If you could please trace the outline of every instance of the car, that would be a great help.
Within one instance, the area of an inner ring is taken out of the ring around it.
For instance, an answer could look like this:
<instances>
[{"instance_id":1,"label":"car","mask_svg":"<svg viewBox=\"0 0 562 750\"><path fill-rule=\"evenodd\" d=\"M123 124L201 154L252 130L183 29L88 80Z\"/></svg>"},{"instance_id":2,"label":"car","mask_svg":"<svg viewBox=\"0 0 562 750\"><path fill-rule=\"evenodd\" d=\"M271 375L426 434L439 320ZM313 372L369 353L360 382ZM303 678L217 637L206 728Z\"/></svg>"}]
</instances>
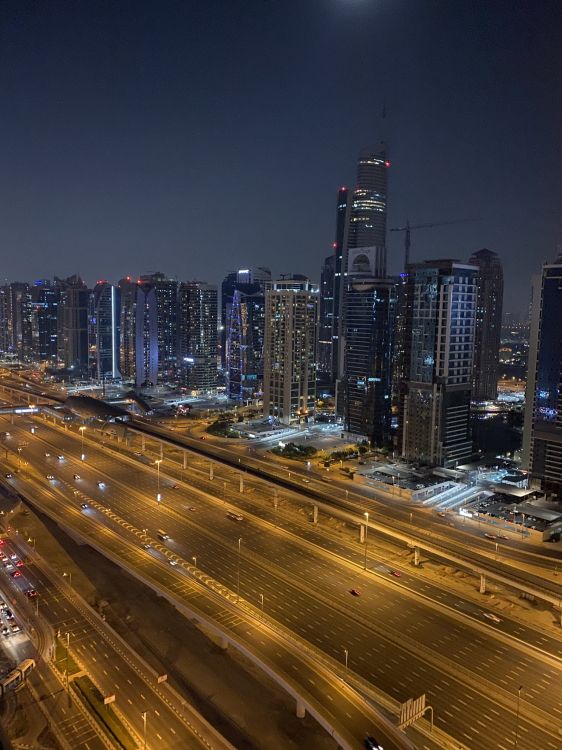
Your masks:
<instances>
[{"instance_id":1,"label":"car","mask_svg":"<svg viewBox=\"0 0 562 750\"><path fill-rule=\"evenodd\" d=\"M488 533L486 532L484 535L486 538L494 540L497 538L497 535Z\"/></svg>"},{"instance_id":2,"label":"car","mask_svg":"<svg viewBox=\"0 0 562 750\"><path fill-rule=\"evenodd\" d=\"M446 513L444 512L438 512L437 515L442 518L445 518L446 517Z\"/></svg>"},{"instance_id":3,"label":"car","mask_svg":"<svg viewBox=\"0 0 562 750\"><path fill-rule=\"evenodd\" d=\"M30 598L36 598L38 595L36 590L34 589L29 589L24 592L27 597Z\"/></svg>"},{"instance_id":4,"label":"car","mask_svg":"<svg viewBox=\"0 0 562 750\"><path fill-rule=\"evenodd\" d=\"M46 477L49 481L53 481L55 479L54 475L50 474L49 473Z\"/></svg>"},{"instance_id":5,"label":"car","mask_svg":"<svg viewBox=\"0 0 562 750\"><path fill-rule=\"evenodd\" d=\"M391 575L395 576L396 577L401 577L401 572L397 570L394 570L390 571Z\"/></svg>"},{"instance_id":6,"label":"car","mask_svg":"<svg viewBox=\"0 0 562 750\"><path fill-rule=\"evenodd\" d=\"M13 474L9 472L5 474L5 478L12 478L13 476Z\"/></svg>"},{"instance_id":7,"label":"car","mask_svg":"<svg viewBox=\"0 0 562 750\"><path fill-rule=\"evenodd\" d=\"M226 514L229 519L234 520L239 522L243 521L243 517L241 514L231 511L230 511Z\"/></svg>"},{"instance_id":8,"label":"car","mask_svg":"<svg viewBox=\"0 0 562 750\"><path fill-rule=\"evenodd\" d=\"M17 560L18 556L17 553L13 553L11 554L10 555L10 559L13 560Z\"/></svg>"},{"instance_id":9,"label":"car","mask_svg":"<svg viewBox=\"0 0 562 750\"><path fill-rule=\"evenodd\" d=\"M2 635L5 637L7 637L10 633L9 627L5 626L2 629Z\"/></svg>"},{"instance_id":10,"label":"car","mask_svg":"<svg viewBox=\"0 0 562 750\"><path fill-rule=\"evenodd\" d=\"M172 566L177 566L178 564L179 563L175 560L169 560L169 564Z\"/></svg>"},{"instance_id":11,"label":"car","mask_svg":"<svg viewBox=\"0 0 562 750\"><path fill-rule=\"evenodd\" d=\"M58 455L58 460L64 460L64 455Z\"/></svg>"},{"instance_id":12,"label":"car","mask_svg":"<svg viewBox=\"0 0 562 750\"><path fill-rule=\"evenodd\" d=\"M5 569L10 570L14 568L13 564L8 560L4 562L4 565Z\"/></svg>"},{"instance_id":13,"label":"car","mask_svg":"<svg viewBox=\"0 0 562 750\"><path fill-rule=\"evenodd\" d=\"M12 578L14 578L21 577L21 573L19 570L15 570L10 573L10 574Z\"/></svg>"},{"instance_id":14,"label":"car","mask_svg":"<svg viewBox=\"0 0 562 750\"><path fill-rule=\"evenodd\" d=\"M179 489L179 485L178 484L174 484L170 486L172 487L171 488L176 490Z\"/></svg>"},{"instance_id":15,"label":"car","mask_svg":"<svg viewBox=\"0 0 562 750\"><path fill-rule=\"evenodd\" d=\"M150 544L148 543L146 543L142 545L144 549L146 549L147 550L152 548Z\"/></svg>"},{"instance_id":16,"label":"car","mask_svg":"<svg viewBox=\"0 0 562 750\"><path fill-rule=\"evenodd\" d=\"M49 457L52 455L48 452L45 452L45 457Z\"/></svg>"},{"instance_id":17,"label":"car","mask_svg":"<svg viewBox=\"0 0 562 750\"><path fill-rule=\"evenodd\" d=\"M4 600L0 600L0 610L2 610L7 609L7 605L5 601Z\"/></svg>"},{"instance_id":18,"label":"car","mask_svg":"<svg viewBox=\"0 0 562 750\"><path fill-rule=\"evenodd\" d=\"M16 566L18 567L22 567L24 566L24 562L21 560L17 560L16 562Z\"/></svg>"},{"instance_id":19,"label":"car","mask_svg":"<svg viewBox=\"0 0 562 750\"><path fill-rule=\"evenodd\" d=\"M503 534L498 534L498 538L503 540L507 540L510 538L507 535Z\"/></svg>"},{"instance_id":20,"label":"car","mask_svg":"<svg viewBox=\"0 0 562 750\"><path fill-rule=\"evenodd\" d=\"M87 503L81 503L80 506L83 509L87 509L89 507Z\"/></svg>"},{"instance_id":21,"label":"car","mask_svg":"<svg viewBox=\"0 0 562 750\"><path fill-rule=\"evenodd\" d=\"M17 623L13 623L10 627L12 633L15 633L20 632L20 628L18 624L17 626Z\"/></svg>"},{"instance_id":22,"label":"car","mask_svg":"<svg viewBox=\"0 0 562 750\"><path fill-rule=\"evenodd\" d=\"M188 509L190 512L196 512L196 510L197 510L195 506L189 506Z\"/></svg>"},{"instance_id":23,"label":"car","mask_svg":"<svg viewBox=\"0 0 562 750\"><path fill-rule=\"evenodd\" d=\"M484 611L483 616L489 620L497 624L501 623L501 619L496 615L493 613L489 612L485 612Z\"/></svg>"},{"instance_id":24,"label":"car","mask_svg":"<svg viewBox=\"0 0 562 750\"><path fill-rule=\"evenodd\" d=\"M360 597L361 596L361 592L360 590L356 588L352 588L349 592L352 596L356 597Z\"/></svg>"},{"instance_id":25,"label":"car","mask_svg":"<svg viewBox=\"0 0 562 750\"><path fill-rule=\"evenodd\" d=\"M73 476L74 480L80 480L81 478L79 474L74 474Z\"/></svg>"},{"instance_id":26,"label":"car","mask_svg":"<svg viewBox=\"0 0 562 750\"><path fill-rule=\"evenodd\" d=\"M14 618L14 616L10 609L6 609L4 613L6 618L6 619L10 620Z\"/></svg>"},{"instance_id":27,"label":"car","mask_svg":"<svg viewBox=\"0 0 562 750\"><path fill-rule=\"evenodd\" d=\"M371 735L367 735L364 741L364 747L368 750L384 750L383 746L381 745L375 737Z\"/></svg>"},{"instance_id":28,"label":"car","mask_svg":"<svg viewBox=\"0 0 562 750\"><path fill-rule=\"evenodd\" d=\"M9 438L10 436L11 438L11 433L7 431L6 433L5 431L5 437Z\"/></svg>"},{"instance_id":29,"label":"car","mask_svg":"<svg viewBox=\"0 0 562 750\"><path fill-rule=\"evenodd\" d=\"M104 488L106 486L104 481L101 481L101 480L97 482L97 486L100 488Z\"/></svg>"},{"instance_id":30,"label":"car","mask_svg":"<svg viewBox=\"0 0 562 750\"><path fill-rule=\"evenodd\" d=\"M306 484L310 483L310 480L306 478L303 478L302 482Z\"/></svg>"},{"instance_id":31,"label":"car","mask_svg":"<svg viewBox=\"0 0 562 750\"><path fill-rule=\"evenodd\" d=\"M200 439L202 440L206 440L206 437L205 436L201 436Z\"/></svg>"},{"instance_id":32,"label":"car","mask_svg":"<svg viewBox=\"0 0 562 750\"><path fill-rule=\"evenodd\" d=\"M133 455L138 456L142 456L142 453L139 451L135 451L133 454Z\"/></svg>"}]
</instances>

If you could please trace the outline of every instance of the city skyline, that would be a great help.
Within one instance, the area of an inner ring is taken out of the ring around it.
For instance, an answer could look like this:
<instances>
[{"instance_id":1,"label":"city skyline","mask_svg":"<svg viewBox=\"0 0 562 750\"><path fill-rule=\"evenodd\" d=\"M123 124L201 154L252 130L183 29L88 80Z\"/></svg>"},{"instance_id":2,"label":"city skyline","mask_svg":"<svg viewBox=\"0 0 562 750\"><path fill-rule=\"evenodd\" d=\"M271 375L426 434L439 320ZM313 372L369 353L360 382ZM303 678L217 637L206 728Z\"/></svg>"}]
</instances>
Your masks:
<instances>
[{"instance_id":1,"label":"city skyline","mask_svg":"<svg viewBox=\"0 0 562 750\"><path fill-rule=\"evenodd\" d=\"M544 1L528 9L514 9L506 3L430 10L426 3L334 3L248 5L241 11L212 3L196 15L171 2L158 14L150 4L69 8L8 3L3 11L6 106L0 129L7 150L0 193L0 238L6 258L2 276L21 280L29 267L36 278L77 272L92 285L100 272L116 281L134 268L163 269L179 278L203 278L214 284L239 267L267 265L280 272L300 272L318 282L320 265L333 241L333 201L341 184L353 188L353 163L356 153L385 139L389 147L389 227L413 223L472 220L413 234L412 261L439 256L465 260L479 247L490 247L504 259L506 283L505 308L521 313L529 301L529 280L544 260L554 260L560 236L560 173L554 135L561 110L553 92L559 51L555 43L556 7ZM389 273L401 270L403 235L388 233ZM216 257L210 275L206 260L212 254ZM251 208L252 232L245 227Z\"/></svg>"}]
</instances>

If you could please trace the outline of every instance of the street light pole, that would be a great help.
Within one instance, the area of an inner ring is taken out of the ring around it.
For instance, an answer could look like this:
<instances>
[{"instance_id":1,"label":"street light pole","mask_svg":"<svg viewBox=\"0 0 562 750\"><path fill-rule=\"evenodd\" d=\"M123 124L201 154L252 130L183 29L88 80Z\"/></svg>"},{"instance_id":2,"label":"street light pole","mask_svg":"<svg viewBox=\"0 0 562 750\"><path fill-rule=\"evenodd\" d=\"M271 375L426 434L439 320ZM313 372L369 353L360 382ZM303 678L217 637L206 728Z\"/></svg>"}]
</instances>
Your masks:
<instances>
[{"instance_id":1,"label":"street light pole","mask_svg":"<svg viewBox=\"0 0 562 750\"><path fill-rule=\"evenodd\" d=\"M240 568L241 548L242 538L238 538L238 553L237 576L237 602L239 601L240 595Z\"/></svg>"},{"instance_id":2,"label":"street light pole","mask_svg":"<svg viewBox=\"0 0 562 750\"><path fill-rule=\"evenodd\" d=\"M364 561L364 569L367 570L367 557L368 551L367 553L368 545L368 531L369 513L365 511L364 515L366 520L365 527L365 538Z\"/></svg>"},{"instance_id":3,"label":"street light pole","mask_svg":"<svg viewBox=\"0 0 562 750\"><path fill-rule=\"evenodd\" d=\"M72 574L70 571L69 573L63 572L63 577L68 577L69 579L69 584L72 588Z\"/></svg>"},{"instance_id":4,"label":"street light pole","mask_svg":"<svg viewBox=\"0 0 562 750\"><path fill-rule=\"evenodd\" d=\"M348 658L349 652L347 648L344 649L345 665L345 669L347 673L348 670Z\"/></svg>"},{"instance_id":5,"label":"street light pole","mask_svg":"<svg viewBox=\"0 0 562 750\"><path fill-rule=\"evenodd\" d=\"M197 570L197 556L193 556L192 559L194 563L194 566Z\"/></svg>"},{"instance_id":6,"label":"street light pole","mask_svg":"<svg viewBox=\"0 0 562 750\"><path fill-rule=\"evenodd\" d=\"M158 459L154 461L157 466L157 502L161 502L160 483L160 465L163 459Z\"/></svg>"},{"instance_id":7,"label":"street light pole","mask_svg":"<svg viewBox=\"0 0 562 750\"><path fill-rule=\"evenodd\" d=\"M146 742L147 720L147 712L143 711L141 714L143 721L143 746L144 750L146 750Z\"/></svg>"},{"instance_id":8,"label":"street light pole","mask_svg":"<svg viewBox=\"0 0 562 750\"><path fill-rule=\"evenodd\" d=\"M515 750L516 750L518 746L519 726L520 704L520 700L521 692L524 686L519 686L517 693L517 701L516 722L515 737L514 746Z\"/></svg>"},{"instance_id":9,"label":"street light pole","mask_svg":"<svg viewBox=\"0 0 562 750\"><path fill-rule=\"evenodd\" d=\"M264 594L262 593L260 593L261 606L261 610L262 618L263 620L264 610Z\"/></svg>"},{"instance_id":10,"label":"street light pole","mask_svg":"<svg viewBox=\"0 0 562 750\"><path fill-rule=\"evenodd\" d=\"M79 431L81 432L81 460L83 461L85 460L84 445L84 432L86 428L84 425L79 427Z\"/></svg>"}]
</instances>

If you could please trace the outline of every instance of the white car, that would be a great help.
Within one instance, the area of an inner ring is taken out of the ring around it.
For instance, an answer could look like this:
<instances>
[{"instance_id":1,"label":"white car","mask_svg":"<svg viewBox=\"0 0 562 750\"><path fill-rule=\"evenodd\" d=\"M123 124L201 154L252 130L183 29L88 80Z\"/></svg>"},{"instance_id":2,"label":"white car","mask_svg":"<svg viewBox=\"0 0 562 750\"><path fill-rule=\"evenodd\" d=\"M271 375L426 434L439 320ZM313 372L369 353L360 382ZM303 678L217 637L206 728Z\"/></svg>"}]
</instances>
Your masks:
<instances>
[{"instance_id":1,"label":"white car","mask_svg":"<svg viewBox=\"0 0 562 750\"><path fill-rule=\"evenodd\" d=\"M497 624L501 623L501 619L496 615L494 613L488 612L484 612L483 615L484 617Z\"/></svg>"}]
</instances>

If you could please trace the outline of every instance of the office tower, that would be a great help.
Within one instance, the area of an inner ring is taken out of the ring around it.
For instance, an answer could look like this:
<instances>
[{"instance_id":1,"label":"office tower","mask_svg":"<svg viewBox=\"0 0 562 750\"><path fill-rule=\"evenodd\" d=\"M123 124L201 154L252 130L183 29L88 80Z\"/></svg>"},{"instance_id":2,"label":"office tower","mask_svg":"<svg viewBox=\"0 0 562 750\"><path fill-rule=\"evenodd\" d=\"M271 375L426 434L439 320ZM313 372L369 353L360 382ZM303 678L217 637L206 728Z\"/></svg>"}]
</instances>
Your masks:
<instances>
[{"instance_id":1,"label":"office tower","mask_svg":"<svg viewBox=\"0 0 562 750\"><path fill-rule=\"evenodd\" d=\"M316 352L318 301L318 291L303 277L294 277L272 283L272 289L266 291L265 300L264 393L264 413L273 420L286 424L305 422L313 418L316 398Z\"/></svg>"},{"instance_id":2,"label":"office tower","mask_svg":"<svg viewBox=\"0 0 562 750\"><path fill-rule=\"evenodd\" d=\"M137 282L134 303L131 308L131 301L133 294L127 297L128 316L132 315L132 311L134 307L135 323L135 342L134 346L135 362L135 387L151 387L157 385L159 370L159 349L158 308L155 288L151 280L141 280ZM128 355L129 359L131 355L130 349Z\"/></svg>"},{"instance_id":3,"label":"office tower","mask_svg":"<svg viewBox=\"0 0 562 750\"><path fill-rule=\"evenodd\" d=\"M182 282L179 287L178 322L178 350L179 354L178 373L180 383L191 390L201 392L216 390L218 373L217 344L218 308L218 286L201 282L193 281L191 282Z\"/></svg>"},{"instance_id":4,"label":"office tower","mask_svg":"<svg viewBox=\"0 0 562 750\"><path fill-rule=\"evenodd\" d=\"M497 388L502 316L503 290L503 271L501 262L497 254L487 249L483 249L473 253L469 260L469 264L478 267L478 284L476 320L474 366L473 371L472 398L476 401L495 400L497 396Z\"/></svg>"},{"instance_id":5,"label":"office tower","mask_svg":"<svg viewBox=\"0 0 562 750\"><path fill-rule=\"evenodd\" d=\"M257 268L242 269L228 274L221 284L220 359L223 369L228 370L227 354L228 346L228 325L230 317L230 310L233 300L234 292L237 290L244 294L251 295L264 295L265 288L271 281L271 272L269 268L263 267L255 267Z\"/></svg>"},{"instance_id":6,"label":"office tower","mask_svg":"<svg viewBox=\"0 0 562 750\"><path fill-rule=\"evenodd\" d=\"M334 280L332 310L332 379L335 383L338 376L339 363L344 358L342 353L340 357L340 322L342 318L343 298L342 284L344 268L343 258L345 234L349 218L348 212L350 207L349 192L346 187L341 187L338 191L336 213L336 228L335 239L332 246L334 251Z\"/></svg>"},{"instance_id":7,"label":"office tower","mask_svg":"<svg viewBox=\"0 0 562 750\"><path fill-rule=\"evenodd\" d=\"M333 353L336 366L336 410L342 415L344 410L344 377L345 345L343 333L345 329L345 296L349 287L347 275L358 272L363 275L367 270L372 278L381 279L386 276L386 239L387 171L389 166L385 144L380 144L377 148L361 150L358 161L356 185L350 195L343 188L338 195L337 233L336 244L338 246L342 221L344 225L342 244L341 276L338 276L337 247L336 256L335 286L339 291L334 303L334 314L337 318L334 339L338 341Z\"/></svg>"},{"instance_id":8,"label":"office tower","mask_svg":"<svg viewBox=\"0 0 562 750\"><path fill-rule=\"evenodd\" d=\"M172 279L167 279L164 274L157 272L153 274L141 276L141 282L152 285L155 291L157 311L158 346L158 382L165 382L176 379L178 330L177 321L178 299L178 282Z\"/></svg>"},{"instance_id":9,"label":"office tower","mask_svg":"<svg viewBox=\"0 0 562 750\"><path fill-rule=\"evenodd\" d=\"M72 371L73 376L77 378L88 376L89 355L88 348L88 320L89 298L90 293L86 285L79 276L74 275L65 279L54 279L61 289L60 302L58 306L57 340L59 361L63 363L65 368Z\"/></svg>"},{"instance_id":10,"label":"office tower","mask_svg":"<svg viewBox=\"0 0 562 750\"><path fill-rule=\"evenodd\" d=\"M118 284L120 296L120 315L119 326L120 330L119 345L119 368L123 379L127 380L136 379L136 313L138 284L129 276L121 279Z\"/></svg>"},{"instance_id":11,"label":"office tower","mask_svg":"<svg viewBox=\"0 0 562 750\"><path fill-rule=\"evenodd\" d=\"M425 464L452 467L469 459L472 453L470 422L470 405L476 314L477 268L451 260L436 260L407 266L406 299L405 378L401 391L399 443L405 459Z\"/></svg>"},{"instance_id":12,"label":"office tower","mask_svg":"<svg viewBox=\"0 0 562 750\"><path fill-rule=\"evenodd\" d=\"M262 288L252 294L236 289L228 306L226 349L227 392L229 399L245 404L261 393L263 385L263 363L265 316L265 297Z\"/></svg>"},{"instance_id":13,"label":"office tower","mask_svg":"<svg viewBox=\"0 0 562 750\"><path fill-rule=\"evenodd\" d=\"M334 291L336 256L333 254L325 258L321 273L320 284L319 313L318 340L318 374L326 379L332 380L332 375L334 312Z\"/></svg>"},{"instance_id":14,"label":"office tower","mask_svg":"<svg viewBox=\"0 0 562 750\"><path fill-rule=\"evenodd\" d=\"M0 287L0 354L5 355L10 355L12 352L11 327L10 316L10 288L7 284Z\"/></svg>"},{"instance_id":15,"label":"office tower","mask_svg":"<svg viewBox=\"0 0 562 750\"><path fill-rule=\"evenodd\" d=\"M542 275L534 276L532 290L532 308L523 441L523 466L529 470L534 483L541 486L547 493L562 497L562 390L560 386L562 379L562 254L555 263L543 265Z\"/></svg>"},{"instance_id":16,"label":"office tower","mask_svg":"<svg viewBox=\"0 0 562 750\"><path fill-rule=\"evenodd\" d=\"M345 427L349 432L366 437L372 445L384 446L390 442L393 351L397 294L397 284L392 280L382 280L367 276L363 277L348 278L345 300L345 400L344 417Z\"/></svg>"},{"instance_id":17,"label":"office tower","mask_svg":"<svg viewBox=\"0 0 562 750\"><path fill-rule=\"evenodd\" d=\"M98 281L90 294L89 333L90 372L92 378L102 383L107 379L116 379L120 377L119 366L120 310L120 298L119 289L106 281Z\"/></svg>"},{"instance_id":18,"label":"office tower","mask_svg":"<svg viewBox=\"0 0 562 750\"><path fill-rule=\"evenodd\" d=\"M45 279L35 281L31 291L33 314L33 323L34 359L39 362L55 367L58 361L58 308L60 301L60 289L57 284Z\"/></svg>"},{"instance_id":19,"label":"office tower","mask_svg":"<svg viewBox=\"0 0 562 750\"><path fill-rule=\"evenodd\" d=\"M32 323L33 309L29 284L24 282L12 282L9 287L9 314L8 323L11 342L11 349L21 361L30 361L33 355L33 327Z\"/></svg>"}]
</instances>

